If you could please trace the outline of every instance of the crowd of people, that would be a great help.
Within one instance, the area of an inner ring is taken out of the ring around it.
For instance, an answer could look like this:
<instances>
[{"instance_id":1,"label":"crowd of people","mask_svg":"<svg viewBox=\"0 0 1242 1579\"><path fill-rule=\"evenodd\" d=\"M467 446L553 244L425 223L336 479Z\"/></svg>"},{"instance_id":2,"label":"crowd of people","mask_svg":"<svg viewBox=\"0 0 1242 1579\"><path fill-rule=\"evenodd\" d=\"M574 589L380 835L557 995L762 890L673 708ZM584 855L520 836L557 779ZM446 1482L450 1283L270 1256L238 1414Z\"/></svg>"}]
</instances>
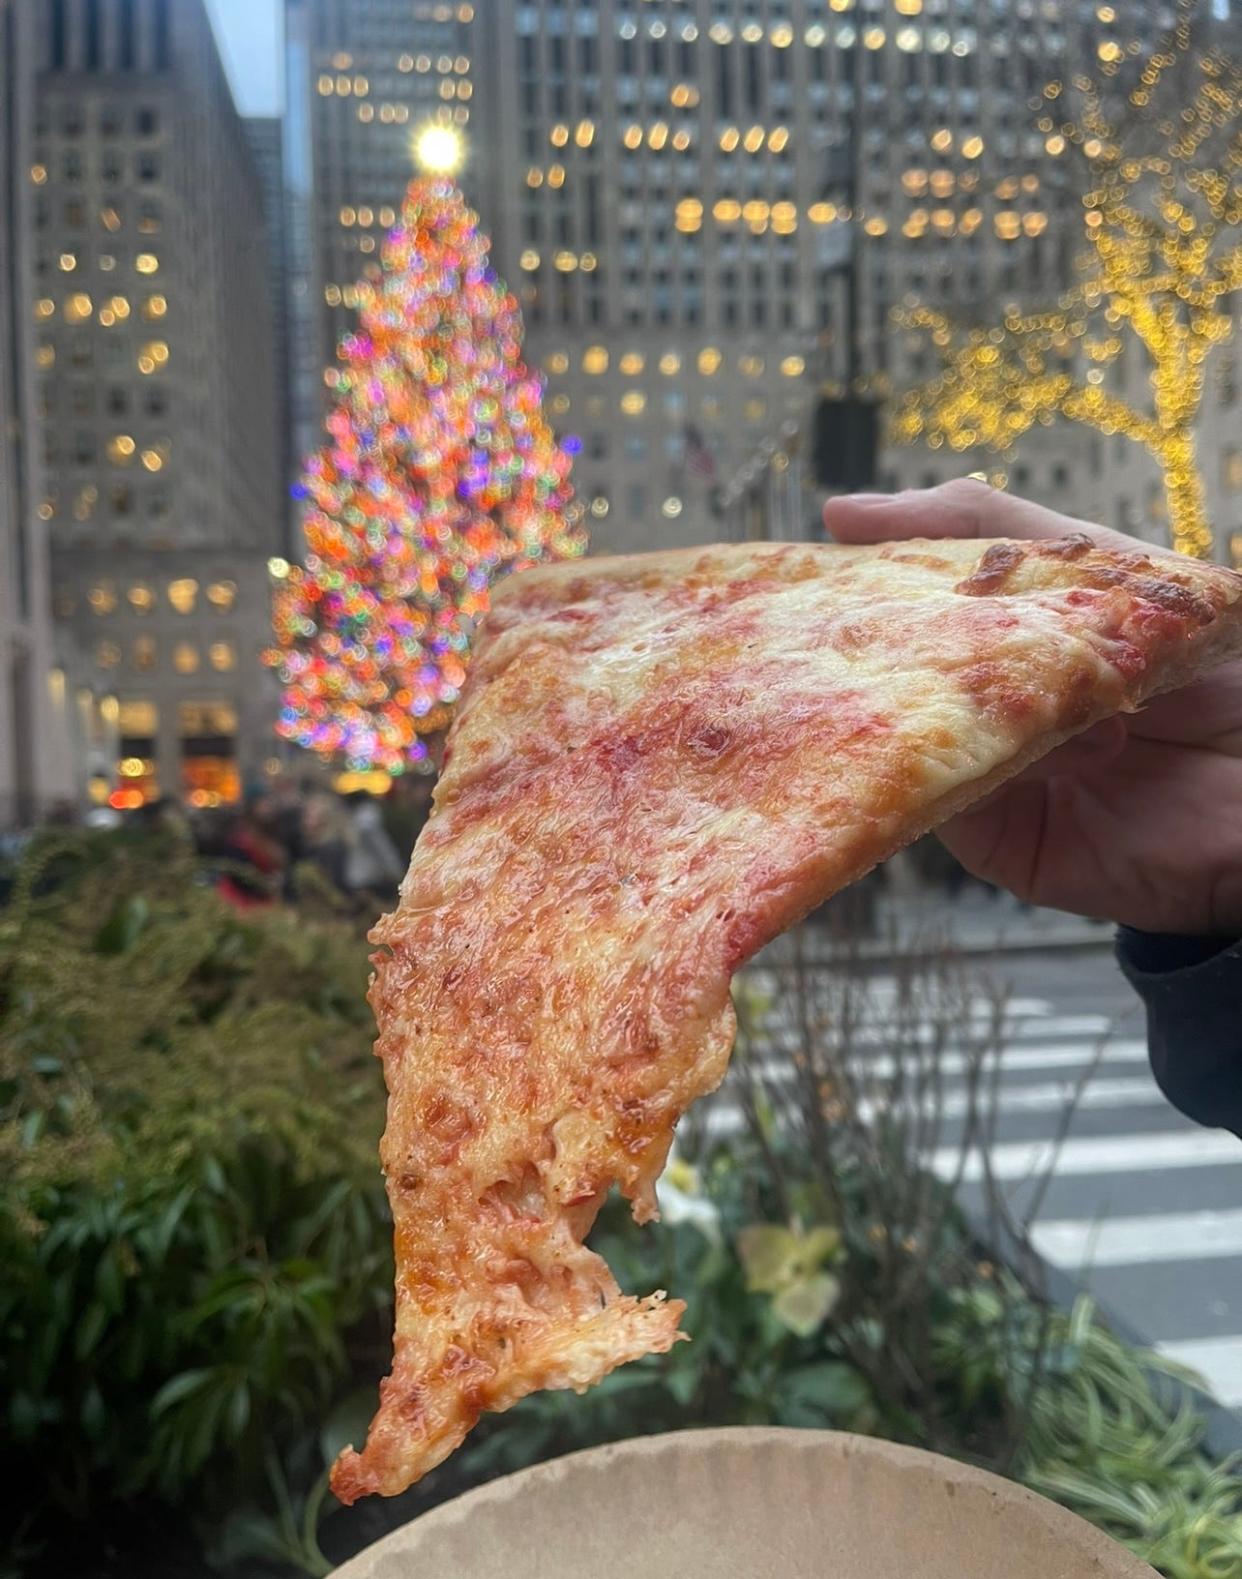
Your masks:
<instances>
[{"instance_id":1,"label":"crowd of people","mask_svg":"<svg viewBox=\"0 0 1242 1579\"><path fill-rule=\"evenodd\" d=\"M195 819L190 830L222 896L242 908L295 896L300 874L310 867L335 891L372 910L392 901L405 871L413 845L430 810L431 780L412 776L396 780L382 799L360 790L341 795L322 785L282 779L249 787L240 804ZM157 818L171 814L157 807L150 813Z\"/></svg>"}]
</instances>

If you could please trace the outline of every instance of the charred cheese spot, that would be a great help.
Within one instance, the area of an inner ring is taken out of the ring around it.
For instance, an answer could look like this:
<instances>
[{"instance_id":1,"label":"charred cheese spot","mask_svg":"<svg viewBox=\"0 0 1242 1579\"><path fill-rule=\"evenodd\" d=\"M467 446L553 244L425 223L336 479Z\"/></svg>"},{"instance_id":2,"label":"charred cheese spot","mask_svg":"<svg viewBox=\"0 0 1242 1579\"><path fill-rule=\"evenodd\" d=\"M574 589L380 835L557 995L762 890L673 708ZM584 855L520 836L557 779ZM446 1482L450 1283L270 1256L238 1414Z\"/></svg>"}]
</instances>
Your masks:
<instances>
[{"instance_id":1,"label":"charred cheese spot","mask_svg":"<svg viewBox=\"0 0 1242 1579\"><path fill-rule=\"evenodd\" d=\"M972 574L957 584L954 590L962 596L987 596L1001 591L1027 556L1028 551L1024 544L1013 542L1000 542L992 545L986 550Z\"/></svg>"}]
</instances>

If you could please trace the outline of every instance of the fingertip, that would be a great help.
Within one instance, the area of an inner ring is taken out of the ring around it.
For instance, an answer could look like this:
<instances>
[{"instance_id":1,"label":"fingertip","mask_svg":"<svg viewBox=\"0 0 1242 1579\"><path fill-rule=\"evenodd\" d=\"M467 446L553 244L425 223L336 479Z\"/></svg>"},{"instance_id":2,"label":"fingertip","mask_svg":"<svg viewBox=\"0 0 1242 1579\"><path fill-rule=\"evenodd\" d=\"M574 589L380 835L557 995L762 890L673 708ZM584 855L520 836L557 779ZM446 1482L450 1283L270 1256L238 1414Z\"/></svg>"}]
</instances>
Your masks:
<instances>
[{"instance_id":1,"label":"fingertip","mask_svg":"<svg viewBox=\"0 0 1242 1579\"><path fill-rule=\"evenodd\" d=\"M823 523L829 535L841 542L865 542L878 541L893 535L885 507L891 503L894 496L882 493L860 493L829 498L823 506Z\"/></svg>"}]
</instances>

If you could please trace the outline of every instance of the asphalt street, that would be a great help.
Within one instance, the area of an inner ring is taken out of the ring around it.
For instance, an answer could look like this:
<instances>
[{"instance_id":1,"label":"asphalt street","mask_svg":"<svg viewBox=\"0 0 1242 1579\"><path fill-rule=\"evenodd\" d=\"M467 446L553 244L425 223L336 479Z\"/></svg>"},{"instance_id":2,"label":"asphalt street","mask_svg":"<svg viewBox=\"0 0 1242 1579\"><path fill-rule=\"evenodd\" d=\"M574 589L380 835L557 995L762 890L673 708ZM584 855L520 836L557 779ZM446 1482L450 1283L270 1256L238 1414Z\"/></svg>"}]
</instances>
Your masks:
<instances>
[{"instance_id":1,"label":"asphalt street","mask_svg":"<svg viewBox=\"0 0 1242 1579\"><path fill-rule=\"evenodd\" d=\"M1048 946L1046 939L1056 931L1054 914L1042 911L1028 934L1037 943L987 954L972 946L971 968L1006 987L1006 1029L999 1076L992 1169L1020 1216L1027 1217L1033 1192L1055 1162L1034 1220L1034 1245L1049 1263L1074 1276L1111 1312L1158 1350L1197 1371L1222 1405L1242 1409L1242 1139L1193 1125L1169 1105L1149 1072L1142 1009L1115 963L1107 929L1078 928L1071 946ZM945 1126L931 1163L946 1177L957 1177L966 1104L966 1059L951 1050L946 1061ZM980 1159L969 1155L959 1189L964 1206L983 1208ZM743 1122L725 1086L709 1127L725 1131ZM793 1076L779 1034L765 1068L778 1082ZM1088 1075L1059 1152L1054 1145L1070 1098ZM780 1000L780 972L767 970L765 955L756 978ZM880 997L893 985L882 959L869 964ZM976 917L976 943L997 921ZM1022 926L1010 924L1011 944Z\"/></svg>"},{"instance_id":2,"label":"asphalt street","mask_svg":"<svg viewBox=\"0 0 1242 1579\"><path fill-rule=\"evenodd\" d=\"M1034 1240L1046 1260L1081 1279L1094 1294L1160 1350L1199 1371L1222 1404L1242 1407L1242 1141L1221 1132L1201 1129L1179 1115L1162 1097L1147 1066L1142 1013L1107 948L1055 949L997 957L986 968L1007 983L1014 1007L1011 1038L1003 1059L995 1167L1019 1204L1033 1170L1042 1171L1068 1092L1100 1048L1101 1055L1072 1122L1036 1222ZM963 1198L978 1200L980 1185L967 1179Z\"/></svg>"}]
</instances>

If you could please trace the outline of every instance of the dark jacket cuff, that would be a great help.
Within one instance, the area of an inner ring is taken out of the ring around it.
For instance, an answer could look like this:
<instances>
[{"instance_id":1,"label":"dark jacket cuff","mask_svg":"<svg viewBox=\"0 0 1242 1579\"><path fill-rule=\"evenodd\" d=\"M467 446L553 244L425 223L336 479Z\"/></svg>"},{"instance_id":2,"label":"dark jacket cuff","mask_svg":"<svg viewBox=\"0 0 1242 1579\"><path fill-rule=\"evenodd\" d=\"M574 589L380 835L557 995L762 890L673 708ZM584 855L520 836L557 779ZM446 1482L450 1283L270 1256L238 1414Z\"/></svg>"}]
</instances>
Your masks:
<instances>
[{"instance_id":1,"label":"dark jacket cuff","mask_svg":"<svg viewBox=\"0 0 1242 1579\"><path fill-rule=\"evenodd\" d=\"M1225 938L1196 938L1148 934L1123 927L1116 942L1121 968L1146 1004L1151 1067L1162 1090L1179 1109L1201 1124L1230 1129L1242 1136L1242 941Z\"/></svg>"}]
</instances>

